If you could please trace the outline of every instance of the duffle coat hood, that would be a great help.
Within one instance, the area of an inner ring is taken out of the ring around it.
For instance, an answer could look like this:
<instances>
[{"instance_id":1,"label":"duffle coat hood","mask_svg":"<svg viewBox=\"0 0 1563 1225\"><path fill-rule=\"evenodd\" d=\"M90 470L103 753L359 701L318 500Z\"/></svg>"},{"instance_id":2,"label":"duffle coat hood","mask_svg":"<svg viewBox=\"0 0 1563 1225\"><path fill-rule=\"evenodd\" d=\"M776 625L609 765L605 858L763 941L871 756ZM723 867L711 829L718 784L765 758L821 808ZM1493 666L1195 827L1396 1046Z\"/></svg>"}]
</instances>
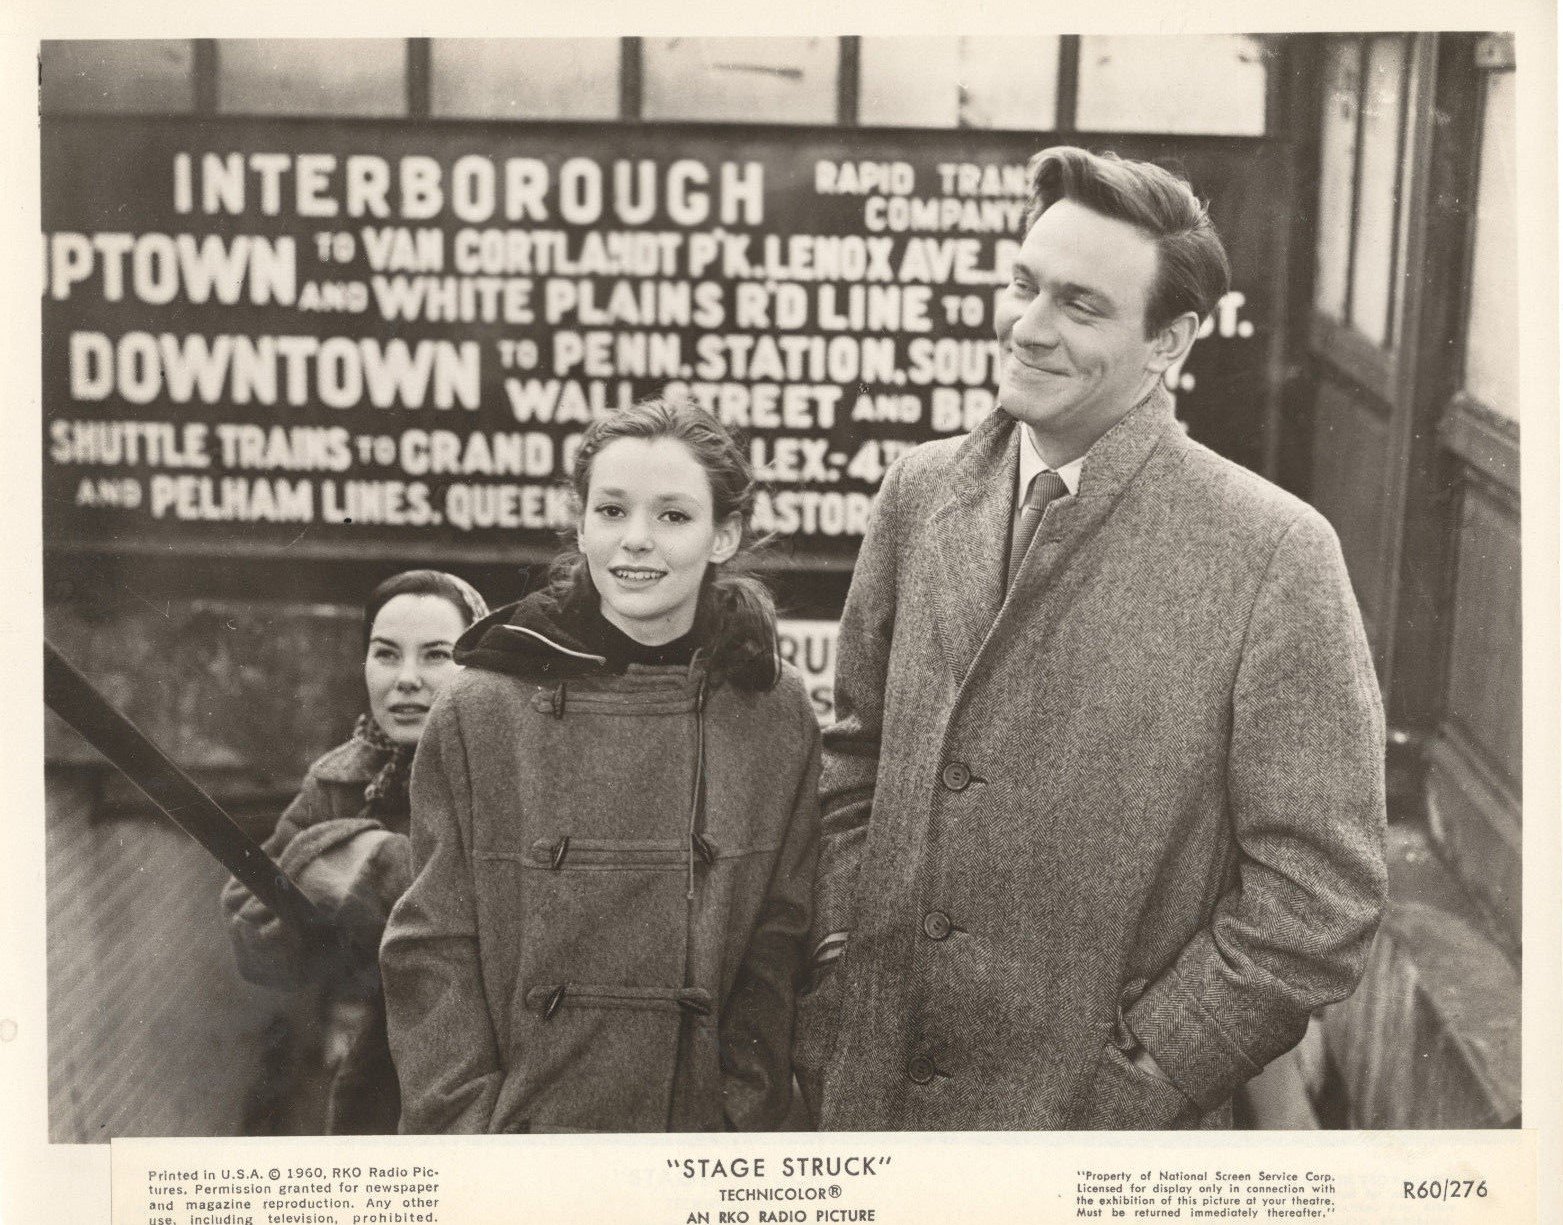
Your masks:
<instances>
[{"instance_id":1,"label":"duffle coat hood","mask_svg":"<svg viewBox=\"0 0 1563 1225\"><path fill-rule=\"evenodd\" d=\"M464 672L449 684L430 714L412 774L414 883L391 915L381 953L391 1040L403 1093L402 1132L719 1130L776 1126L789 1106L794 987L808 930L817 833L818 727L800 676L787 667L774 689L755 693L713 680L697 655L691 666L631 668L617 676L580 639L544 592L477 622L457 645Z\"/></svg>"}]
</instances>

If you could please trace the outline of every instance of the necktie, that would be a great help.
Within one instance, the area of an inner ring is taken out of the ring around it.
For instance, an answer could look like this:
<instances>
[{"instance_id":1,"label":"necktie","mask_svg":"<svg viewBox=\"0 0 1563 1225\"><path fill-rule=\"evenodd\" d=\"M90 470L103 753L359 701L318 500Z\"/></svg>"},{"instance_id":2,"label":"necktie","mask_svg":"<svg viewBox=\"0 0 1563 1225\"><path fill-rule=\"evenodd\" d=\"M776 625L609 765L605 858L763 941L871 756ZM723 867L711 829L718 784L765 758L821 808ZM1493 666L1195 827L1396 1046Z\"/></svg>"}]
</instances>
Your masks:
<instances>
[{"instance_id":1,"label":"necktie","mask_svg":"<svg viewBox=\"0 0 1563 1225\"><path fill-rule=\"evenodd\" d=\"M1007 573L1008 584L1012 585L1048 504L1067 493L1067 487L1058 473L1044 469L1033 477L1013 530Z\"/></svg>"}]
</instances>

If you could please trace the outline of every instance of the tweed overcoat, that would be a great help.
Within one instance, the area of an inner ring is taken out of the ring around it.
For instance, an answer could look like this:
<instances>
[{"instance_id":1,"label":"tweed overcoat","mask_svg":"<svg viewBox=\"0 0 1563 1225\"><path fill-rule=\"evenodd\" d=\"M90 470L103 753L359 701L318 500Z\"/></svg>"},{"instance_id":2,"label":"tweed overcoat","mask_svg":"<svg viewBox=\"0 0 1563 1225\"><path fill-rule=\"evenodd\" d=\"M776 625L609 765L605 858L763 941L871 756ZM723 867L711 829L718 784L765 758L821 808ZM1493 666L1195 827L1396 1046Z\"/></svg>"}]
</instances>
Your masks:
<instances>
[{"instance_id":1,"label":"tweed overcoat","mask_svg":"<svg viewBox=\"0 0 1563 1225\"><path fill-rule=\"evenodd\" d=\"M546 599L532 596L473 625L457 645L457 660L467 665L437 699L418 747L412 783L414 881L390 917L381 951L391 1046L402 1086L402 1132L463 1133L763 1129L777 1126L789 1108L795 984L806 947L818 829L819 729L800 675L786 665L776 687L758 693L711 681L703 665L632 667L623 676L606 673L547 613Z\"/></svg>"},{"instance_id":2,"label":"tweed overcoat","mask_svg":"<svg viewBox=\"0 0 1563 1225\"><path fill-rule=\"evenodd\" d=\"M1335 535L1312 508L1187 438L1160 388L1090 448L1076 494L1050 504L1012 587L1004 585L1019 437L1015 421L998 410L970 436L919 446L888 471L857 565L840 629L835 724L826 731L815 936L847 931L846 955L800 1003L797 1066L821 1126L834 1129L1151 1128L1223 1125L1235 1089L1299 1039L1311 1010L1349 994L1361 972L1384 902L1383 716L1372 663ZM1125 1058L1126 1032L1153 1054L1168 1079L1154 1078Z\"/></svg>"}]
</instances>

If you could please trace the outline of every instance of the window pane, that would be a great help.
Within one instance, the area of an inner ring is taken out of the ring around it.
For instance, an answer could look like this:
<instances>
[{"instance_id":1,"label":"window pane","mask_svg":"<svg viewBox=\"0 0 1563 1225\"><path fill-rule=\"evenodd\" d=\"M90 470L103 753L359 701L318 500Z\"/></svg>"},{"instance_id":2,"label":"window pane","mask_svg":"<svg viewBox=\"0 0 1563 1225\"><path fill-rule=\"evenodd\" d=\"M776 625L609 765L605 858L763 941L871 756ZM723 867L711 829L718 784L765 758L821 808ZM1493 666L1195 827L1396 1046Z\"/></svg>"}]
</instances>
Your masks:
<instances>
[{"instance_id":1,"label":"window pane","mask_svg":"<svg viewBox=\"0 0 1563 1225\"><path fill-rule=\"evenodd\" d=\"M1518 304L1516 193L1515 74L1501 71L1488 77L1478 190L1469 323L1467 336L1465 385L1470 394L1486 406L1517 418Z\"/></svg>"},{"instance_id":2,"label":"window pane","mask_svg":"<svg viewBox=\"0 0 1563 1225\"><path fill-rule=\"evenodd\" d=\"M1082 37L1080 49L1077 125L1081 130L1247 135L1264 135L1268 49L1260 38L1244 35L1181 35L1177 36Z\"/></svg>"},{"instance_id":3,"label":"window pane","mask_svg":"<svg viewBox=\"0 0 1563 1225\"><path fill-rule=\"evenodd\" d=\"M1321 139L1315 308L1338 322L1344 323L1352 215L1352 196L1356 161L1358 112L1360 97L1360 40L1332 39L1327 50Z\"/></svg>"},{"instance_id":4,"label":"window pane","mask_svg":"<svg viewBox=\"0 0 1563 1225\"><path fill-rule=\"evenodd\" d=\"M860 122L866 125L1022 129L1036 131L1051 130L1056 124L1059 41L1058 37L1003 37L924 38L863 37L860 44Z\"/></svg>"},{"instance_id":5,"label":"window pane","mask_svg":"<svg viewBox=\"0 0 1563 1225\"><path fill-rule=\"evenodd\" d=\"M860 84L859 119L862 124L953 128L959 126L961 67L959 39L944 37L863 37L860 44Z\"/></svg>"},{"instance_id":6,"label":"window pane","mask_svg":"<svg viewBox=\"0 0 1563 1225\"><path fill-rule=\"evenodd\" d=\"M556 39L433 39L431 45L431 111L441 117L503 117L549 119L614 119L619 115L620 40L611 38L564 38Z\"/></svg>"},{"instance_id":7,"label":"window pane","mask_svg":"<svg viewBox=\"0 0 1563 1225\"><path fill-rule=\"evenodd\" d=\"M836 120L839 41L836 37L698 38L645 39L643 43L643 114L646 119L669 120L812 123L832 123Z\"/></svg>"},{"instance_id":8,"label":"window pane","mask_svg":"<svg viewBox=\"0 0 1563 1225\"><path fill-rule=\"evenodd\" d=\"M299 39L295 40L220 40L218 47L218 109L224 113L385 116L406 114L406 45L402 39Z\"/></svg>"},{"instance_id":9,"label":"window pane","mask_svg":"<svg viewBox=\"0 0 1563 1225\"><path fill-rule=\"evenodd\" d=\"M106 112L189 112L193 105L193 44L188 40L83 40L79 41L50 41L42 44L41 106L44 113L79 111Z\"/></svg>"},{"instance_id":10,"label":"window pane","mask_svg":"<svg viewBox=\"0 0 1563 1225\"><path fill-rule=\"evenodd\" d=\"M1358 196L1356 240L1351 293L1351 326L1378 345L1388 344L1391 278L1395 245L1403 103L1408 44L1403 36L1374 38L1369 44L1361 129L1361 176Z\"/></svg>"}]
</instances>

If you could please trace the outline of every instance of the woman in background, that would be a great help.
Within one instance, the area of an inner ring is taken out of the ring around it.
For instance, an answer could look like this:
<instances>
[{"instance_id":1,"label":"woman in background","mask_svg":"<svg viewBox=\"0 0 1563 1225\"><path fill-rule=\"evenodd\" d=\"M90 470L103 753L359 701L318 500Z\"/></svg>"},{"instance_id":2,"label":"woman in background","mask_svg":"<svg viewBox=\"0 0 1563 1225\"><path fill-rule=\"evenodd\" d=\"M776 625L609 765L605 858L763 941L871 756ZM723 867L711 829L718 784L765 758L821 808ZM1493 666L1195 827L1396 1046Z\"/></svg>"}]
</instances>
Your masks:
<instances>
[{"instance_id":1,"label":"woman in background","mask_svg":"<svg viewBox=\"0 0 1563 1225\"><path fill-rule=\"evenodd\" d=\"M348 935L355 963L344 966L337 951L306 947L304 940L236 881L229 881L222 896L240 972L250 981L272 987L295 987L324 980L346 1032L328 1044L327 1059L335 1065L328 1106L327 1132L333 1134L394 1134L400 1109L397 1081L385 1036L385 1018L375 954L387 915L410 881L408 789L412 758L434 700L458 670L452 651L463 630L488 612L481 596L466 582L442 571L416 570L394 575L376 588L366 605L364 674L369 704L349 739L317 760L263 847L302 892Z\"/></svg>"}]
</instances>

